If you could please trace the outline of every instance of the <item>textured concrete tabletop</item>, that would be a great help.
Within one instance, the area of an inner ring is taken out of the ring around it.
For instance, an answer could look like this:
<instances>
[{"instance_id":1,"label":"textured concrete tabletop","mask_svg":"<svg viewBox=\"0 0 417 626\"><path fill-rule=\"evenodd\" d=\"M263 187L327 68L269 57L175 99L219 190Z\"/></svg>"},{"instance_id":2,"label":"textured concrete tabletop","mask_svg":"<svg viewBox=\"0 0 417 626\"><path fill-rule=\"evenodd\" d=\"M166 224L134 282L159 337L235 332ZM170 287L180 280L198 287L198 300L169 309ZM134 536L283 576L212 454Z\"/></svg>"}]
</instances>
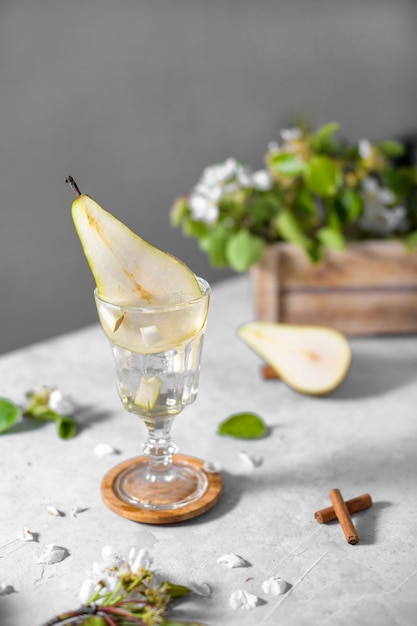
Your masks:
<instances>
[{"instance_id":1,"label":"textured concrete tabletop","mask_svg":"<svg viewBox=\"0 0 417 626\"><path fill-rule=\"evenodd\" d=\"M0 626L38 626L57 613L79 606L77 595L93 561L100 560L102 546L110 545L126 555L130 546L147 547L157 572L176 583L207 582L213 590L210 597L191 596L176 604L173 615L179 618L200 620L212 626L273 625L412 626L417 618L417 337L352 338L353 362L346 381L329 397L316 399L297 394L280 381L263 381L259 375L260 359L237 337L236 328L253 317L248 277L238 277L214 286L205 345L198 400L177 418L172 435L182 452L222 464L224 491L219 504L203 516L177 525L159 526L139 524L117 516L101 502L100 480L111 467L140 453L146 430L140 420L124 412L117 394L109 347L98 325L0 357L0 395L21 403L27 390L43 384L55 385L78 401L81 430L73 440L63 441L56 436L52 423L29 431L20 427L0 437L0 544L0 584L13 586L14 592L0 597ZM338 486L346 500L369 491L375 505L353 517L361 542L349 546L337 521L321 525L314 520L314 511L330 505L328 493ZM256 411L271 427L268 438L247 442L216 435L217 425L228 416L239 411ZM229 605L229 596L238 588L258 595L262 602L252 610L233 610ZM44 546L53 543L68 549L68 557L53 565L39 565L36 559ZM289 583L289 592L278 597L262 592L263 580L278 575ZM248 561L248 567L231 569L217 563L218 557L234 552ZM97 458L93 451L98 443L109 443L121 453ZM242 450L263 458L262 465L251 469L240 456ZM37 534L37 542L24 542L15 538L24 526ZM46 513L50 504L66 514L57 518ZM73 518L70 510L77 505L85 510Z\"/></svg>"}]
</instances>

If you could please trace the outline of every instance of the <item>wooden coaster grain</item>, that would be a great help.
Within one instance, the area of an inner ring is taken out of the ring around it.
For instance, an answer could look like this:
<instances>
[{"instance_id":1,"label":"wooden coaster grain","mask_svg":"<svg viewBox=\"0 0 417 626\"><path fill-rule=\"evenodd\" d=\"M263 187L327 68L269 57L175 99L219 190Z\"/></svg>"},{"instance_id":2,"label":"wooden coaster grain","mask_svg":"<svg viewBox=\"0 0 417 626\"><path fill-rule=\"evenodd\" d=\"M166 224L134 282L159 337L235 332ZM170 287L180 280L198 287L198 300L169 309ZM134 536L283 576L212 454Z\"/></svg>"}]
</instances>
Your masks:
<instances>
[{"instance_id":1,"label":"wooden coaster grain","mask_svg":"<svg viewBox=\"0 0 417 626\"><path fill-rule=\"evenodd\" d=\"M204 472L208 481L207 489L198 500L174 510L156 510L141 508L126 502L119 497L114 488L115 482L120 474L132 465L137 465L143 457L139 457L125 461L112 468L103 478L101 486L102 497L107 507L117 514L130 520L148 524L169 524L184 521L202 515L213 507L219 500L222 490L222 482L221 475L216 472L207 472L204 468L204 461L193 457L182 455L175 455L173 458L174 462L186 465L194 465Z\"/></svg>"}]
</instances>

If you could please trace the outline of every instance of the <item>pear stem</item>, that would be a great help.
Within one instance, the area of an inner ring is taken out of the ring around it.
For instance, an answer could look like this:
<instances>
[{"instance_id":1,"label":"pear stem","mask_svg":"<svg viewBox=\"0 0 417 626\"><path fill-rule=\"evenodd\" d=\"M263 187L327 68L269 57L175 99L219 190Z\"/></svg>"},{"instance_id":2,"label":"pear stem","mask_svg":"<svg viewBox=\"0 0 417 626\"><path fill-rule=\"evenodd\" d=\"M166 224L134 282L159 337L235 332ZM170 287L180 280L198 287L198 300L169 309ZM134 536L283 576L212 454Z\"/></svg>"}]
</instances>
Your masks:
<instances>
[{"instance_id":1,"label":"pear stem","mask_svg":"<svg viewBox=\"0 0 417 626\"><path fill-rule=\"evenodd\" d=\"M75 181L72 177L73 176L68 176L65 181L68 185L69 184L76 197L78 197L82 194L81 193Z\"/></svg>"}]
</instances>

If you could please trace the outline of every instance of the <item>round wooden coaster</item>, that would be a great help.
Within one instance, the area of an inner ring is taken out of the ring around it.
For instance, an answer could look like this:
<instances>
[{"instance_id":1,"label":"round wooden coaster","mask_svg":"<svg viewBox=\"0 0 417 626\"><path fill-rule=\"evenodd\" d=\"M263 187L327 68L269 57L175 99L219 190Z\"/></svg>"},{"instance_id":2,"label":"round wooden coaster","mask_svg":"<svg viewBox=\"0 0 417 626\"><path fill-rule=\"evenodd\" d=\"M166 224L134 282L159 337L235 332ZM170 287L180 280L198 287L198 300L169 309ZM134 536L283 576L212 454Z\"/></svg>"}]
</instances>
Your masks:
<instances>
[{"instance_id":1,"label":"round wooden coaster","mask_svg":"<svg viewBox=\"0 0 417 626\"><path fill-rule=\"evenodd\" d=\"M174 462L186 465L194 465L204 472L208 481L207 489L199 499L178 509L164 511L139 508L122 500L117 494L114 488L115 482L120 473L127 469L131 465L136 465L143 457L130 459L114 467L104 476L101 486L101 494L106 505L114 512L123 517L131 520L149 524L166 524L184 521L201 515L213 507L219 500L222 490L222 480L220 474L215 472L207 472L204 468L204 461L193 457L178 454L174 456Z\"/></svg>"}]
</instances>

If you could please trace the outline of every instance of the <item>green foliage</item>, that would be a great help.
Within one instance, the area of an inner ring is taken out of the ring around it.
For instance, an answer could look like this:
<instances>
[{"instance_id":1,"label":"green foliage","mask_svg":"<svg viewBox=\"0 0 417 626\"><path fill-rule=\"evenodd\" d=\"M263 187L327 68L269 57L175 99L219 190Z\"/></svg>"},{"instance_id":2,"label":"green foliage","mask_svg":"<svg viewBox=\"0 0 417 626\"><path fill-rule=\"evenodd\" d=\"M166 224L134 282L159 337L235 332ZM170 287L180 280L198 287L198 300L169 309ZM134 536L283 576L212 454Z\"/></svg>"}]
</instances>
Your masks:
<instances>
[{"instance_id":1,"label":"green foliage","mask_svg":"<svg viewBox=\"0 0 417 626\"><path fill-rule=\"evenodd\" d=\"M71 417L57 414L56 413L55 420L58 436L63 439L69 439L75 436L77 429L77 423L75 419Z\"/></svg>"},{"instance_id":2,"label":"green foliage","mask_svg":"<svg viewBox=\"0 0 417 626\"><path fill-rule=\"evenodd\" d=\"M77 423L75 418L60 413L50 407L50 396L53 390L49 387L45 387L40 390L28 391L27 396L28 402L23 408L6 399L0 399L0 434L9 430L16 424L21 417L30 419L38 423L51 422L55 422L57 433L60 438L65 439L69 439L75 436L77 429Z\"/></svg>"},{"instance_id":3,"label":"green foliage","mask_svg":"<svg viewBox=\"0 0 417 626\"><path fill-rule=\"evenodd\" d=\"M174 204L170 215L173 227L181 227L184 235L196 238L212 264L218 267L228 266L238 272L245 272L259 260L265 247L274 242L287 241L303 248L313 262L318 261L326 248L341 250L352 240L395 238L402 240L409 249L414 248L417 229L417 173L415 168L397 166L396 161L404 152L404 146L400 142L390 140L373 143L363 139L353 146L337 139L339 125L332 121L311 132L307 127L301 126L282 132L282 143L271 144L264 158L265 169L253 173L247 166L232 159L205 169L200 179L189 196L180 198Z\"/></svg>"},{"instance_id":4,"label":"green foliage","mask_svg":"<svg viewBox=\"0 0 417 626\"><path fill-rule=\"evenodd\" d=\"M228 239L225 251L226 253L226 258L231 268L239 272L243 272L247 270L260 259L264 246L263 240L259 237L245 230L241 230Z\"/></svg>"},{"instance_id":5,"label":"green foliage","mask_svg":"<svg viewBox=\"0 0 417 626\"><path fill-rule=\"evenodd\" d=\"M275 222L278 231L284 240L295 244L307 249L312 245L312 240L304 233L302 224L295 214L287 209L280 213Z\"/></svg>"},{"instance_id":6,"label":"green foliage","mask_svg":"<svg viewBox=\"0 0 417 626\"><path fill-rule=\"evenodd\" d=\"M244 413L234 414L228 418L219 425L218 434L231 436L236 438L247 439L255 439L263 437L267 434L268 430L267 427L261 417L253 413L248 413Z\"/></svg>"},{"instance_id":7,"label":"green foliage","mask_svg":"<svg viewBox=\"0 0 417 626\"><path fill-rule=\"evenodd\" d=\"M19 418L20 412L19 407L10 401L6 399L0 399L0 433L5 432L15 425Z\"/></svg>"},{"instance_id":8,"label":"green foliage","mask_svg":"<svg viewBox=\"0 0 417 626\"><path fill-rule=\"evenodd\" d=\"M129 568L121 571L117 565L111 565L107 571L102 572L103 579L98 582L96 591L79 609L68 611L49 620L48 626L57 626L64 622L70 626L107 626L111 624L115 626L129 626L135 624L140 624L144 626L205 626L196 622L191 623L169 618L166 613L170 603L192 592L188 587L169 582L155 583L153 574L148 568L140 568L135 572ZM109 591L107 587L106 579L110 570L112 579L116 578L116 585Z\"/></svg>"},{"instance_id":9,"label":"green foliage","mask_svg":"<svg viewBox=\"0 0 417 626\"><path fill-rule=\"evenodd\" d=\"M336 163L326 156L318 155L312 157L306 168L305 179L307 187L312 193L325 198L335 196L342 180L340 166Z\"/></svg>"}]
</instances>

